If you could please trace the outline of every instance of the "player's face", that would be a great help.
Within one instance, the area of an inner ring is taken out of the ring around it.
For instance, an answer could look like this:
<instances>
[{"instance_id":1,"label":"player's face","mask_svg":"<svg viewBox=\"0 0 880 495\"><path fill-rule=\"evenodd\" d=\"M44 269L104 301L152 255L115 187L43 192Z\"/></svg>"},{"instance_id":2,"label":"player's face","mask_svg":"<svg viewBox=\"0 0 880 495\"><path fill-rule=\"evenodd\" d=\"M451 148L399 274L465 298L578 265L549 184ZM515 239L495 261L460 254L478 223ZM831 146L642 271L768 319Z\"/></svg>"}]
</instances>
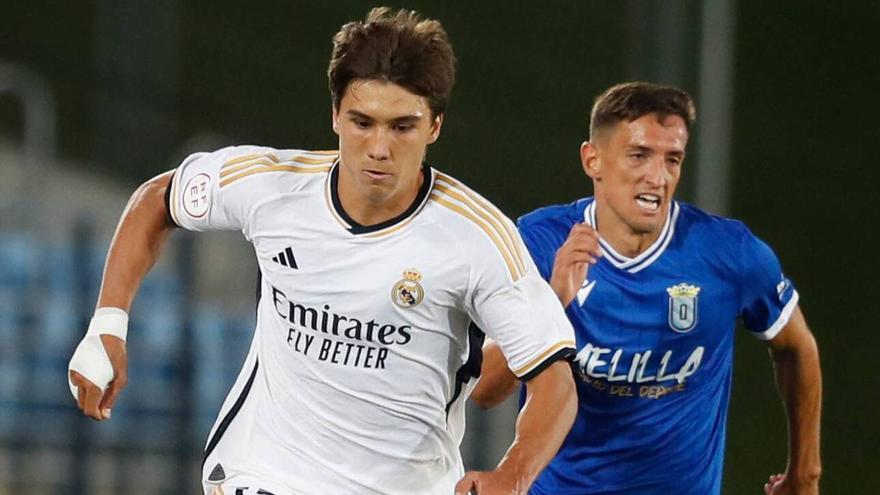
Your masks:
<instances>
[{"instance_id":1,"label":"player's face","mask_svg":"<svg viewBox=\"0 0 880 495\"><path fill-rule=\"evenodd\" d=\"M354 80L349 85L337 109L333 110L333 128L339 137L340 155L340 195L350 192L355 206L361 201L372 206L380 205L385 209L406 208L414 198L422 181L421 168L427 146L438 139L443 115L432 118L427 99L395 84L377 80Z\"/></svg>"},{"instance_id":2,"label":"player's face","mask_svg":"<svg viewBox=\"0 0 880 495\"><path fill-rule=\"evenodd\" d=\"M658 234L664 224L674 192L679 181L688 135L684 120L680 116L670 115L658 121L658 114L648 114L630 122L620 122L614 127L605 130L590 143L585 143L580 151L586 173L594 180L594 187L597 198L610 215L606 216L611 222L621 224L634 234Z\"/></svg>"}]
</instances>

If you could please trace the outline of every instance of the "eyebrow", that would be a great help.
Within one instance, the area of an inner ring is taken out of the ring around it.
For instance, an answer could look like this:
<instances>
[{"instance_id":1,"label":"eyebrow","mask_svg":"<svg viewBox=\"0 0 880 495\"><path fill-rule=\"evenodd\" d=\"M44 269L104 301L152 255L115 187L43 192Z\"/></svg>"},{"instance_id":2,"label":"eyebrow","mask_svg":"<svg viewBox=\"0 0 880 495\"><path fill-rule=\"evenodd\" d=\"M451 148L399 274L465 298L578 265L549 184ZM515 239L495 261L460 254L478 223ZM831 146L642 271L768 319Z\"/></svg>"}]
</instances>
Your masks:
<instances>
[{"instance_id":1,"label":"eyebrow","mask_svg":"<svg viewBox=\"0 0 880 495\"><path fill-rule=\"evenodd\" d=\"M644 146L638 145L627 145L627 150L637 150L643 152L648 152L652 153L656 151L652 148ZM686 153L684 151L676 150L665 152L665 154L669 154L677 156L685 156Z\"/></svg>"},{"instance_id":2,"label":"eyebrow","mask_svg":"<svg viewBox=\"0 0 880 495\"><path fill-rule=\"evenodd\" d=\"M404 124L415 123L419 121L420 117L416 115L406 115L397 117L390 120L391 123L396 124ZM369 115L363 113L357 110L350 109L346 112L350 116L367 120L371 121L375 121L376 119Z\"/></svg>"}]
</instances>

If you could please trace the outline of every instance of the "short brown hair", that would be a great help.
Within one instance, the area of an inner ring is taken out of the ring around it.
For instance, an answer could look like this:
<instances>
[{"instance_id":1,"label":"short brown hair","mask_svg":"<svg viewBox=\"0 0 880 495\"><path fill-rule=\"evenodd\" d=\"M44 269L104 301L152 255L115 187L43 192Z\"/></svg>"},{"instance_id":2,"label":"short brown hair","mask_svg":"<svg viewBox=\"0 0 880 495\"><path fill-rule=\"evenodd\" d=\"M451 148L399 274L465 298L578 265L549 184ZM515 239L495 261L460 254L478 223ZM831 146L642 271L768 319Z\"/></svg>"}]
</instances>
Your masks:
<instances>
[{"instance_id":1,"label":"short brown hair","mask_svg":"<svg viewBox=\"0 0 880 495\"><path fill-rule=\"evenodd\" d=\"M379 7L371 10L364 21L346 23L333 38L333 49L328 69L329 85L333 105L337 110L350 81L357 79L380 80L400 85L411 92L427 98L434 117L444 112L455 80L455 57L446 33L439 21L421 18L415 11L399 10L395 12L387 7Z\"/></svg>"},{"instance_id":2,"label":"short brown hair","mask_svg":"<svg viewBox=\"0 0 880 495\"><path fill-rule=\"evenodd\" d=\"M590 121L590 133L591 139L595 137L597 130L625 121L630 122L647 114L656 113L661 118L671 115L678 115L684 120L688 131L695 121L696 113L692 98L684 91L675 87L658 85L645 82L628 82L613 86L597 97L592 109Z\"/></svg>"}]
</instances>

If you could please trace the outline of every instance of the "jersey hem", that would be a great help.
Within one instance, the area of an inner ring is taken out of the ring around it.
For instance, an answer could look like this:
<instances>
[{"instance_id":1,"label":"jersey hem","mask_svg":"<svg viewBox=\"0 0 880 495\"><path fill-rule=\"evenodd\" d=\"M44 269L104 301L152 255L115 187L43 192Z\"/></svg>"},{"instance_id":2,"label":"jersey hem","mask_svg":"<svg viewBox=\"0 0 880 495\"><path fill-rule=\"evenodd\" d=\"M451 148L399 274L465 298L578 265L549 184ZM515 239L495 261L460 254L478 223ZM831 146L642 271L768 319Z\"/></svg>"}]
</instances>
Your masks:
<instances>
[{"instance_id":1,"label":"jersey hem","mask_svg":"<svg viewBox=\"0 0 880 495\"><path fill-rule=\"evenodd\" d=\"M182 228L175 219L172 214L171 206L172 196L172 189L174 182L174 180L177 175L176 169L172 174L171 179L166 187L166 190L164 194L164 201L166 217L168 224L176 228Z\"/></svg>"},{"instance_id":2,"label":"jersey hem","mask_svg":"<svg viewBox=\"0 0 880 495\"><path fill-rule=\"evenodd\" d=\"M784 307L779 317L766 331L754 333L759 339L767 341L772 340L782 329L788 322L797 304L799 297L798 291L794 290L792 296L788 302Z\"/></svg>"},{"instance_id":3,"label":"jersey hem","mask_svg":"<svg viewBox=\"0 0 880 495\"><path fill-rule=\"evenodd\" d=\"M575 355L575 351L574 347L566 347L561 349L560 349L549 356L530 371L519 377L520 381L527 382L537 376L548 367L557 361L563 359L570 360Z\"/></svg>"}]
</instances>

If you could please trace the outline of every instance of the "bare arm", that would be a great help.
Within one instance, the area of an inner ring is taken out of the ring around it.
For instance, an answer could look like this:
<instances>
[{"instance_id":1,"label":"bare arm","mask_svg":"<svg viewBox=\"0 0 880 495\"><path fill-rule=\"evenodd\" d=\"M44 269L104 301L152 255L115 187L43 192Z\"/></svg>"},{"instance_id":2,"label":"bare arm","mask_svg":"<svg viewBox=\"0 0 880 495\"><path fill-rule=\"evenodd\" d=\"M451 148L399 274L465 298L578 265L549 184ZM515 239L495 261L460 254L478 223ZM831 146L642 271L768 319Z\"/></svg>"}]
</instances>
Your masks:
<instances>
[{"instance_id":1,"label":"bare arm","mask_svg":"<svg viewBox=\"0 0 880 495\"><path fill-rule=\"evenodd\" d=\"M820 423L822 390L820 365L817 344L806 323L800 309L796 308L790 320L780 333L769 342L769 351L774 364L777 384L784 403L788 422L789 452L786 474L773 477L765 487L765 493L777 495L786 494L818 494L818 484L821 473L820 448Z\"/></svg>"},{"instance_id":2,"label":"bare arm","mask_svg":"<svg viewBox=\"0 0 880 495\"><path fill-rule=\"evenodd\" d=\"M122 215L111 243L105 265L97 307L117 307L128 311L143 279L157 259L173 227L168 223L164 197L173 172L166 172L142 184L132 195ZM98 420L110 418L110 411L119 393L127 382L127 357L124 340L108 335L100 335L114 371L114 378L104 391L75 371L71 371L71 380L78 388L78 405L88 417Z\"/></svg>"},{"instance_id":3,"label":"bare arm","mask_svg":"<svg viewBox=\"0 0 880 495\"><path fill-rule=\"evenodd\" d=\"M111 243L104 269L102 284L96 307L118 307L128 311L143 279L155 263L173 227L168 222L165 201L165 194L173 172L169 171L153 178L141 185L132 195L122 215Z\"/></svg>"},{"instance_id":4,"label":"bare arm","mask_svg":"<svg viewBox=\"0 0 880 495\"><path fill-rule=\"evenodd\" d=\"M483 409L490 409L505 401L517 388L519 382L508 367L507 362L498 344L490 340L483 346L483 360L480 378L470 397L473 402Z\"/></svg>"},{"instance_id":5,"label":"bare arm","mask_svg":"<svg viewBox=\"0 0 880 495\"><path fill-rule=\"evenodd\" d=\"M454 493L463 495L472 490L479 494L525 494L537 476L555 455L574 422L577 406L574 383L570 366L567 361L557 361L527 383L527 397L518 417L514 441L494 472L469 472L457 485Z\"/></svg>"}]
</instances>

